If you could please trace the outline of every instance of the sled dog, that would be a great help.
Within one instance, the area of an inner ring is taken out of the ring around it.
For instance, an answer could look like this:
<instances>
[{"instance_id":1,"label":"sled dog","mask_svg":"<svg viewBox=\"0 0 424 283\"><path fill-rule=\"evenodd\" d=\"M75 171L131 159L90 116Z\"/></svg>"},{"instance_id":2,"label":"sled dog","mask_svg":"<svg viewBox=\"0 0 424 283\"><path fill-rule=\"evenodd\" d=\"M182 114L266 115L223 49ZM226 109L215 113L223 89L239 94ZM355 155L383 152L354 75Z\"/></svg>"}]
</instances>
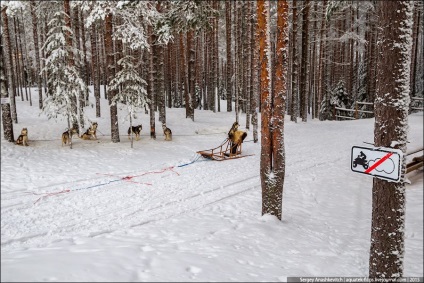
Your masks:
<instances>
[{"instance_id":1,"label":"sled dog","mask_svg":"<svg viewBox=\"0 0 424 283\"><path fill-rule=\"evenodd\" d=\"M128 129L128 136L129 140L130 138L131 133L134 133L136 140L139 140L140 138L142 127L141 123L140 125L136 126L130 126Z\"/></svg>"},{"instance_id":2,"label":"sled dog","mask_svg":"<svg viewBox=\"0 0 424 283\"><path fill-rule=\"evenodd\" d=\"M165 141L172 141L172 133L171 129L169 129L164 123L162 126L165 138Z\"/></svg>"},{"instance_id":3,"label":"sled dog","mask_svg":"<svg viewBox=\"0 0 424 283\"><path fill-rule=\"evenodd\" d=\"M67 129L66 131L62 133L62 146L67 144L70 143L71 139L71 137L75 134L77 134L78 136L79 130L72 127L69 131Z\"/></svg>"},{"instance_id":4,"label":"sled dog","mask_svg":"<svg viewBox=\"0 0 424 283\"><path fill-rule=\"evenodd\" d=\"M22 145L26 146L30 145L28 143L28 132L27 128L23 128L21 131L21 133L15 143L17 145Z\"/></svg>"},{"instance_id":5,"label":"sled dog","mask_svg":"<svg viewBox=\"0 0 424 283\"><path fill-rule=\"evenodd\" d=\"M98 123L97 122L93 122L89 128L89 129L85 130L87 131L81 135L81 138L85 140L91 140L89 139L93 138L97 140L96 132L98 125Z\"/></svg>"}]
</instances>

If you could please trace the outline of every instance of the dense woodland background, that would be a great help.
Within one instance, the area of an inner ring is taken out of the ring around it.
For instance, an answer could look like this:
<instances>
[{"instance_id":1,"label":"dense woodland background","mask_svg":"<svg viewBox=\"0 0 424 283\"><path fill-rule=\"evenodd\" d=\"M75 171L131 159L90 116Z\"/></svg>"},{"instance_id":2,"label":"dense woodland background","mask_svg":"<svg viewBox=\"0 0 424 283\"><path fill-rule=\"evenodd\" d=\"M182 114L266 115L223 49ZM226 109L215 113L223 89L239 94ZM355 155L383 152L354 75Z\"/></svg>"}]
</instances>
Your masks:
<instances>
[{"instance_id":1,"label":"dense woodland background","mask_svg":"<svg viewBox=\"0 0 424 283\"><path fill-rule=\"evenodd\" d=\"M21 99L41 109L51 118L59 114L68 115L75 126L87 127L84 111L88 95L87 85L94 85L97 115L100 116L100 88L109 85L106 99L135 106L129 110L131 114L142 107L151 117L151 137L155 137L155 112L159 112L159 121L166 124L166 107L186 107L186 118L195 119L195 108L214 111L234 111L237 122L239 110L246 114L246 121L238 121L248 129L257 123L256 113L260 110L259 57L257 26L257 1L143 1L139 2L121 1L2 1L2 63L9 92L11 117L14 123L18 123L19 111L15 105L15 99ZM379 50L379 31L377 27L376 1L288 1L288 40L286 113L296 122L299 116L305 123L308 116L322 120L336 119L334 107L366 110L357 117L372 117L376 83L375 78L378 56L385 56ZM423 89L423 4L416 0L413 12L413 40L410 89L411 111L422 105ZM270 68L276 67L277 2L270 1ZM111 104L112 141L118 142L116 104ZM38 87L39 101L32 101L29 87ZM338 110L337 115L352 119L356 113L348 111L342 113ZM216 98L228 101L226 109L221 109ZM62 109L59 105L68 100L70 109ZM64 95L65 88L71 95ZM275 84L275 76L269 82ZM49 101L43 101L52 95Z\"/></svg>"}]
</instances>

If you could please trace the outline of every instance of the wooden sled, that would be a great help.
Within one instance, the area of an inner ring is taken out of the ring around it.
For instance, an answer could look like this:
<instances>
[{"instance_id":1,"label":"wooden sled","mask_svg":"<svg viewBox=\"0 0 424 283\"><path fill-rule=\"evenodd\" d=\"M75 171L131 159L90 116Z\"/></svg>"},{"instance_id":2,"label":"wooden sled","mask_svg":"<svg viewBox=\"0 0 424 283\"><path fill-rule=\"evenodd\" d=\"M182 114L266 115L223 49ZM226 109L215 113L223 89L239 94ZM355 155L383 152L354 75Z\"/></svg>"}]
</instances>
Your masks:
<instances>
[{"instance_id":1,"label":"wooden sled","mask_svg":"<svg viewBox=\"0 0 424 283\"><path fill-rule=\"evenodd\" d=\"M239 158L250 156L252 155L241 155L242 145L241 143L234 146L236 147L231 150L231 141L227 138L221 145L215 148L207 150L199 151L197 153L206 158L213 160L220 161Z\"/></svg>"}]
</instances>

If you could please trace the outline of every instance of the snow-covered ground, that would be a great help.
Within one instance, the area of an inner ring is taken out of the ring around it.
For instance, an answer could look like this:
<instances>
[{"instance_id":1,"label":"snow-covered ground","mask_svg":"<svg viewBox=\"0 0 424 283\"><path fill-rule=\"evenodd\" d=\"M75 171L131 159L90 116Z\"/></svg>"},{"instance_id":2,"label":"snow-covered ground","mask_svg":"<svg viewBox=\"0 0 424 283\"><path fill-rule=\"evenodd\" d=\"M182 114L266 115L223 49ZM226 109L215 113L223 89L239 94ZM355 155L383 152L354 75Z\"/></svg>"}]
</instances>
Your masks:
<instances>
[{"instance_id":1,"label":"snow-covered ground","mask_svg":"<svg viewBox=\"0 0 424 283\"><path fill-rule=\"evenodd\" d=\"M287 119L285 127L286 167L283 201L283 220L261 215L261 192L259 172L260 143L253 143L251 130L243 145L243 154L252 156L222 162L200 159L194 163L196 151L213 148L222 142L235 119L234 113L195 110L195 122L185 118L185 109L167 109L167 125L173 131L173 142L165 141L158 121L156 125L157 139L151 140L149 134L149 116L141 112L134 124L143 124L142 138L131 147L126 133L130 122L122 120L126 111L119 111L121 142L113 144L110 139L110 120L106 100L102 99L102 118L95 118L95 108L85 107L90 119L98 122L98 141L88 141L74 138L73 149L61 145L61 134L67 126L67 121L47 120L44 114L39 115L37 94L33 93L34 107L17 97L18 124L14 124L15 139L23 127L28 127L30 147L21 147L5 141L1 130L1 281L282 281L291 276L367 276L370 242L372 178L350 170L351 146L370 146L362 142L373 142L374 119L341 122L309 120L295 124ZM423 276L423 169L408 174L411 183L407 188L404 276ZM409 149L423 147L423 112L409 116ZM241 130L245 128L245 114L240 114Z\"/></svg>"}]
</instances>

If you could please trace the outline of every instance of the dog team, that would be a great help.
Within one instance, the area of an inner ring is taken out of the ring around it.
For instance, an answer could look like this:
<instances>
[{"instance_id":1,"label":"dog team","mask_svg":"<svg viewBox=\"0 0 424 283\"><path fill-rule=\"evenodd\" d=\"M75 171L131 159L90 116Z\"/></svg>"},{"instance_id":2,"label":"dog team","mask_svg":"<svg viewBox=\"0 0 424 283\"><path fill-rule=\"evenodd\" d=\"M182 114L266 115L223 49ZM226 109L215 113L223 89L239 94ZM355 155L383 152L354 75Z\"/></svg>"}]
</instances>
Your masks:
<instances>
[{"instance_id":1,"label":"dog team","mask_svg":"<svg viewBox=\"0 0 424 283\"><path fill-rule=\"evenodd\" d=\"M86 140L90 140L92 139L97 140L97 135L96 135L98 124L97 122L93 122L89 128L80 136L81 139ZM73 127L69 130L65 130L62 134L61 142L62 140L62 146L67 144L71 142L71 138L75 135L79 136L79 130ZM17 145L28 146L28 132L27 128L22 128L21 134L18 138L15 143ZM128 129L128 137L129 139L132 132L135 136L136 140L139 140L141 135L142 125L136 126L130 126ZM166 142L167 141L172 141L172 132L164 123L162 126Z\"/></svg>"}]
</instances>

